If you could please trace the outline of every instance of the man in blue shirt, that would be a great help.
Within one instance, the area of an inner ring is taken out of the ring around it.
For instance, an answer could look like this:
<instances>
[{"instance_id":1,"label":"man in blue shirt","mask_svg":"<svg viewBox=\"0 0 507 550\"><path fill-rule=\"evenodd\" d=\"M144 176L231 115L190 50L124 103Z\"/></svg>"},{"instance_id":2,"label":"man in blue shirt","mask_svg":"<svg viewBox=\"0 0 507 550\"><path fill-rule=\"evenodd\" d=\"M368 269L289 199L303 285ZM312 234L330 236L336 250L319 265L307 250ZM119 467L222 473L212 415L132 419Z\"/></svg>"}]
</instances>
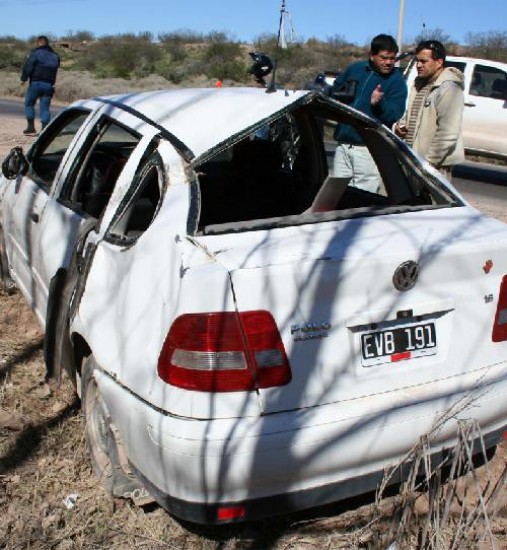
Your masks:
<instances>
[{"instance_id":1,"label":"man in blue shirt","mask_svg":"<svg viewBox=\"0 0 507 550\"><path fill-rule=\"evenodd\" d=\"M22 86L29 80L29 86L26 92L25 99L25 115L27 119L27 128L22 132L26 135L36 135L36 130L34 125L35 115L35 105L38 99L40 100L40 118L43 129L50 120L50 105L54 90L54 86L58 69L60 65L60 58L49 45L48 37L44 36L38 36L36 44L36 48L31 51L26 60L22 69L21 80Z\"/></svg>"},{"instance_id":2,"label":"man in blue shirt","mask_svg":"<svg viewBox=\"0 0 507 550\"><path fill-rule=\"evenodd\" d=\"M395 67L396 55L398 51L397 43L392 36L381 34L372 39L369 60L357 62L349 66L334 82L333 90L343 97L344 88L352 92L347 102L356 109L370 116L390 128L404 114L407 95L407 87L401 71ZM337 128L334 136L338 143L334 159L334 177L352 178L349 184L376 193L380 190L381 179L375 163L359 133L350 125L340 124Z\"/></svg>"}]
</instances>

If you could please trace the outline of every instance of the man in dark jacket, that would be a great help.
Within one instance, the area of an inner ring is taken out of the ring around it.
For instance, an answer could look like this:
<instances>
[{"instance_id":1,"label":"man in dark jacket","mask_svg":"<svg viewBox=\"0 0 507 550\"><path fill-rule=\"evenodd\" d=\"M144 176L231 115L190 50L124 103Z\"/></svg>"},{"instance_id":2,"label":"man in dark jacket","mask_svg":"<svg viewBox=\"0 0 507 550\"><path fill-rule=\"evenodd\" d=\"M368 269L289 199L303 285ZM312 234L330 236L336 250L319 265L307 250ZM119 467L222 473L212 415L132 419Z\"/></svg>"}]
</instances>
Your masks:
<instances>
[{"instance_id":1,"label":"man in dark jacket","mask_svg":"<svg viewBox=\"0 0 507 550\"><path fill-rule=\"evenodd\" d=\"M26 135L33 135L37 133L34 125L35 115L35 104L39 98L40 118L43 129L50 120L50 105L54 90L54 86L58 69L60 65L60 58L49 45L48 37L44 36L38 36L36 44L36 48L31 51L26 60L22 69L21 80L22 86L29 80L29 86L26 92L25 99L25 115L27 119L27 128L22 132Z\"/></svg>"},{"instance_id":2,"label":"man in dark jacket","mask_svg":"<svg viewBox=\"0 0 507 550\"><path fill-rule=\"evenodd\" d=\"M338 76L334 83L332 95L347 102L356 109L370 116L390 128L404 113L407 94L407 85L400 70L394 66L398 47L393 37L381 33L372 39L369 60L354 63ZM380 177L376 165L359 133L350 125L340 124L334 133L338 143L334 160L334 177L352 178L349 184L373 192L378 192L380 185Z\"/></svg>"}]
</instances>

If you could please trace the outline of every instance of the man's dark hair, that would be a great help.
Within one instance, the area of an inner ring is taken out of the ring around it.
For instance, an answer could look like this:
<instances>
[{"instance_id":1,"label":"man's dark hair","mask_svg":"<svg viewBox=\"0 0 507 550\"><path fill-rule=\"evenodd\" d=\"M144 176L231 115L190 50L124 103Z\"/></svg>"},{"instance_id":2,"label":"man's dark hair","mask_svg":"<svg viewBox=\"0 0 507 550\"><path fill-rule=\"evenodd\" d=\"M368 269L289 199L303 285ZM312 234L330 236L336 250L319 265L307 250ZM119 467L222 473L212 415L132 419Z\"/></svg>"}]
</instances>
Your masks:
<instances>
[{"instance_id":1,"label":"man's dark hair","mask_svg":"<svg viewBox=\"0 0 507 550\"><path fill-rule=\"evenodd\" d=\"M373 55L377 55L381 51L387 51L397 53L398 51L398 46L395 39L391 36L386 34L379 34L372 39L370 47L370 53Z\"/></svg>"},{"instance_id":2,"label":"man's dark hair","mask_svg":"<svg viewBox=\"0 0 507 550\"><path fill-rule=\"evenodd\" d=\"M49 45L49 41L46 35L41 35L37 37L37 43L43 46L47 46Z\"/></svg>"},{"instance_id":3,"label":"man's dark hair","mask_svg":"<svg viewBox=\"0 0 507 550\"><path fill-rule=\"evenodd\" d=\"M431 52L432 59L435 60L441 59L445 61L446 55L446 50L444 46L440 41L434 40L424 40L419 43L416 49L416 54L420 53L423 50L430 50Z\"/></svg>"}]
</instances>

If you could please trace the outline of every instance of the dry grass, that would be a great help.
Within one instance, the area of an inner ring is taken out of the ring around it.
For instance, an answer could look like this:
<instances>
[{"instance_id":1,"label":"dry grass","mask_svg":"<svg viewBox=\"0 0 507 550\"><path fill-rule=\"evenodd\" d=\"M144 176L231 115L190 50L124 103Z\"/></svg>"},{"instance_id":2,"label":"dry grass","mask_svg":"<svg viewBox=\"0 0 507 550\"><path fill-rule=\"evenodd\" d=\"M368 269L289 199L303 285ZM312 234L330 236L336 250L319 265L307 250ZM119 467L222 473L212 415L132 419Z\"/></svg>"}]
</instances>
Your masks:
<instances>
[{"instance_id":1,"label":"dry grass","mask_svg":"<svg viewBox=\"0 0 507 550\"><path fill-rule=\"evenodd\" d=\"M447 411L431 433L424 436L401 463L386 474L386 480L400 468L408 463L412 464L408 478L398 496L394 498L394 505L391 511L392 518L387 539L398 548L458 549L465 548L478 548L482 543L493 549L498 542L493 527L496 514L505 503L504 495L507 471L504 466L495 472L489 462L480 428L474 420L457 421L457 442L451 454L445 453L440 462L431 465L429 458L432 447L432 441L443 424L451 419L457 411L455 406L453 410ZM386 489L385 485L379 488L377 506L381 506L381 499ZM472 447L471 441L481 441L480 451ZM473 460L474 452L479 463L484 463L483 467L477 468ZM466 409L474 404L466 403Z\"/></svg>"},{"instance_id":2,"label":"dry grass","mask_svg":"<svg viewBox=\"0 0 507 550\"><path fill-rule=\"evenodd\" d=\"M152 75L139 79L103 78L96 78L88 72L68 71L61 70L55 88L55 101L63 103L69 103L78 99L96 96L117 94L130 92L147 91L185 87L212 87L215 83L215 79L210 79L203 75L193 77L185 81L184 85L175 85L159 75ZM0 96L6 96L22 98L26 90L20 84L19 74L3 72L0 82ZM239 84L228 81L224 83L229 86Z\"/></svg>"},{"instance_id":3,"label":"dry grass","mask_svg":"<svg viewBox=\"0 0 507 550\"><path fill-rule=\"evenodd\" d=\"M264 548L288 549L386 548L392 543L396 549L427 548L491 548L505 543L505 448L501 448L489 465L476 469L470 461L469 439L480 434L474 424L460 424L456 458L448 467L452 470L468 472L466 476L444 484L443 469L430 467L426 459L431 443L432 433L421 440L407 456L403 464L414 463L411 476L399 494L389 496L386 487L381 487L376 499L372 496L310 511L255 523L218 528L205 528L178 522L158 507L139 509L128 502L108 497L92 474L84 442L80 410L71 385L67 380L57 392L45 384L42 354L42 336L20 293L0 291L0 423L0 547L12 549L128 548L165 549L197 548L226 550ZM78 494L75 507L68 509L63 500L71 494ZM415 476L422 464L423 478ZM394 469L386 473L386 480L396 473Z\"/></svg>"}]
</instances>

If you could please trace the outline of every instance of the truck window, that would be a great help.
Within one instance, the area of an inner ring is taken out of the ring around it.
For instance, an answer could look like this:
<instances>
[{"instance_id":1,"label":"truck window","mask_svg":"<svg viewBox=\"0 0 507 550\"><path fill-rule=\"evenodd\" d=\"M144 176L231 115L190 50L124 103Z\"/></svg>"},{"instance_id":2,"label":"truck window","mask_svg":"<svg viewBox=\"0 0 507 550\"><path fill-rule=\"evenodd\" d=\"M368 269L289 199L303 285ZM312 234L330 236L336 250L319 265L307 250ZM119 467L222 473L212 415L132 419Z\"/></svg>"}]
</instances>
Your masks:
<instances>
[{"instance_id":1,"label":"truck window","mask_svg":"<svg viewBox=\"0 0 507 550\"><path fill-rule=\"evenodd\" d=\"M504 71L495 67L477 64L474 69L470 91L471 95L503 100L506 96L507 92L507 73Z\"/></svg>"},{"instance_id":2,"label":"truck window","mask_svg":"<svg viewBox=\"0 0 507 550\"><path fill-rule=\"evenodd\" d=\"M453 67L458 69L463 72L465 72L466 63L465 62L453 61L446 60L444 66L447 67Z\"/></svg>"}]
</instances>

